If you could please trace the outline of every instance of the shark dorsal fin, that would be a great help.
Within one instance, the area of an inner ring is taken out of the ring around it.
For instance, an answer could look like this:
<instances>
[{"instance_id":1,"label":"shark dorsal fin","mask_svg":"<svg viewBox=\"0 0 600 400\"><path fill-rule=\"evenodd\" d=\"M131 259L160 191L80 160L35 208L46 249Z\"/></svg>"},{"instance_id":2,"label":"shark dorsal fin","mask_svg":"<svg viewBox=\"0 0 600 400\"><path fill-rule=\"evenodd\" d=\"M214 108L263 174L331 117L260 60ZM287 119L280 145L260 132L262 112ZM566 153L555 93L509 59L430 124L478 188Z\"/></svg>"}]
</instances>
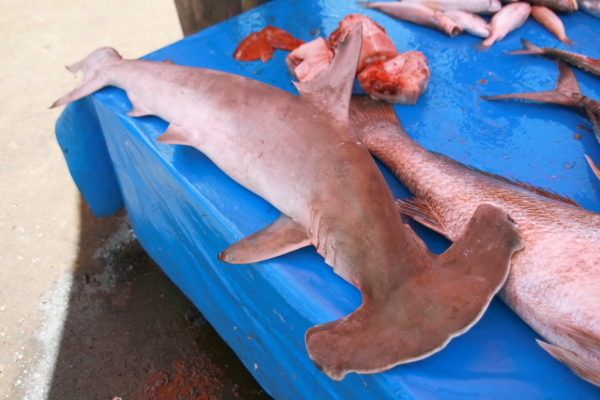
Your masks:
<instances>
[{"instance_id":1,"label":"shark dorsal fin","mask_svg":"<svg viewBox=\"0 0 600 400\"><path fill-rule=\"evenodd\" d=\"M333 59L327 70L313 80L303 83L293 82L300 93L301 98L311 102L317 104L320 109L329 111L335 116L339 116L343 119L348 119L350 100L362 45L362 24L357 24L348 34L343 42L341 42Z\"/></svg>"},{"instance_id":2,"label":"shark dorsal fin","mask_svg":"<svg viewBox=\"0 0 600 400\"><path fill-rule=\"evenodd\" d=\"M567 66L567 64L561 61L556 61L559 68L559 75L556 86L555 90L557 91L575 93L581 94L580 87L576 78L573 71Z\"/></svg>"}]
</instances>

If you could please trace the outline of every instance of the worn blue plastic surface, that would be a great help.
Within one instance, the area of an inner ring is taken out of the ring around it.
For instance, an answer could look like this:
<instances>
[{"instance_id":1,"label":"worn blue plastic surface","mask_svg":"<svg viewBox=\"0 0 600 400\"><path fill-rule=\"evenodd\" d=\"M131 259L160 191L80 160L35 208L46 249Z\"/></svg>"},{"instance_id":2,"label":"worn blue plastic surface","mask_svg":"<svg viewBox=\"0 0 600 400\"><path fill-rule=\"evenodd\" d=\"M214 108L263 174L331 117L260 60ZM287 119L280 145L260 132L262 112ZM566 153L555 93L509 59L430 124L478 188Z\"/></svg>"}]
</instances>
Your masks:
<instances>
[{"instance_id":1,"label":"worn blue plastic surface","mask_svg":"<svg viewBox=\"0 0 600 400\"><path fill-rule=\"evenodd\" d=\"M155 117L133 118L124 115L132 108L123 91L111 87L67 107L57 126L57 135L74 178L93 210L102 216L118 209L123 198L135 231L143 246L210 321L267 391L276 398L498 398L554 398L585 399L600 398L600 390L574 375L570 370L543 351L533 340L538 336L499 300L495 300L480 322L467 333L453 340L444 350L424 360L372 375L349 374L341 383L329 379L315 368L305 350L304 333L310 326L344 317L361 305L360 292L334 274L312 247L254 265L227 265L215 257L225 247L273 222L279 211L232 181L201 153L193 148L154 143L168 124ZM400 51L422 50L428 58L432 76L428 91L415 106L396 109L409 134L426 147L470 165L568 194L587 208L600 212L599 183L585 163L584 152L600 162L600 148L585 117L556 106L513 102L485 103L478 95L553 89L558 69L553 62L537 57L503 55L504 51L521 48L519 40L522 36L539 45L565 47L533 19L484 54L475 52L476 38L464 35L452 39L432 30L394 20L372 11L361 10L349 0L292 1L278 0L146 56L152 60L171 59L178 64L211 68L243 75L295 92L284 62L285 52L278 51L271 62L240 63L232 59L233 50L245 36L269 24L286 29L296 36L310 41L312 31L328 36L347 13L363 11L385 27ZM574 49L599 59L600 22L584 13L563 17L569 36L581 46ZM575 71L584 94L600 100L600 79ZM440 253L449 243L425 229L418 229L433 250ZM383 168L395 196L406 197L409 193ZM574 140L574 133L581 133L581 140ZM104 162L108 153L113 164Z\"/></svg>"}]
</instances>

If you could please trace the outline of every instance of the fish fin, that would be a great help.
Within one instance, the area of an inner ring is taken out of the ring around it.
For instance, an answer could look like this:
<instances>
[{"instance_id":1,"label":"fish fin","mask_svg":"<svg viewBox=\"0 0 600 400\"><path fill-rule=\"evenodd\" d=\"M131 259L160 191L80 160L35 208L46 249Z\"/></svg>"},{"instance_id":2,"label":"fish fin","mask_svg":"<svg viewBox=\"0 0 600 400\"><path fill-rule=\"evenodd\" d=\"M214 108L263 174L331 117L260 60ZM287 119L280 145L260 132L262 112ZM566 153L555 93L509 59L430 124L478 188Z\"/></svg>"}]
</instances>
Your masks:
<instances>
[{"instance_id":1,"label":"fish fin","mask_svg":"<svg viewBox=\"0 0 600 400\"><path fill-rule=\"evenodd\" d=\"M75 89L55 102L50 108L54 108L60 106L65 105L89 95L108 85L108 79L102 73L102 68L114 62L122 61L122 57L113 48L102 48L93 52L82 61L66 68L74 74L80 71L84 71L84 81Z\"/></svg>"},{"instance_id":2,"label":"fish fin","mask_svg":"<svg viewBox=\"0 0 600 400\"><path fill-rule=\"evenodd\" d=\"M530 100L550 103L575 107L580 107L582 104L582 98L580 88L577 80L573 72L565 63L558 61L559 75L555 89L551 91L535 92L512 94L508 94L489 97L490 96L480 96L483 100L490 101L512 98Z\"/></svg>"},{"instance_id":3,"label":"fish fin","mask_svg":"<svg viewBox=\"0 0 600 400\"><path fill-rule=\"evenodd\" d=\"M559 347L536 339L537 343L552 356L568 366L570 368L578 375L584 379L596 385L600 386L600 362L597 361L588 357L583 357L570 350Z\"/></svg>"},{"instance_id":4,"label":"fish fin","mask_svg":"<svg viewBox=\"0 0 600 400\"><path fill-rule=\"evenodd\" d=\"M151 115L154 113L151 110L138 100L137 96L136 96L132 93L128 93L128 96L132 104L133 108L130 112L127 113L128 116L135 117L140 117L144 116Z\"/></svg>"},{"instance_id":5,"label":"fish fin","mask_svg":"<svg viewBox=\"0 0 600 400\"><path fill-rule=\"evenodd\" d=\"M463 233L447 252L439 256L435 256L428 252L419 252L418 256L407 254L407 258L415 261L405 264L410 273L404 268L399 268L383 278L384 282L360 282L363 295L363 304L353 313L341 319L312 327L306 332L306 342L309 355L317 367L335 380L341 380L349 372L374 373L383 371L397 365L422 359L444 348L451 339L463 333L478 321L508 275L512 254L523 246L523 240L516 226L510 222L506 213L495 206L484 204L478 207ZM376 290L370 290L369 284L373 285Z\"/></svg>"},{"instance_id":6,"label":"fish fin","mask_svg":"<svg viewBox=\"0 0 600 400\"><path fill-rule=\"evenodd\" d=\"M288 216L281 214L278 219L263 229L251 235L246 237L229 247L218 256L221 261L233 264L245 264L257 262L273 258L307 246L311 244L309 232L306 229Z\"/></svg>"},{"instance_id":7,"label":"fish fin","mask_svg":"<svg viewBox=\"0 0 600 400\"><path fill-rule=\"evenodd\" d=\"M423 225L439 233L449 239L452 240L446 228L442 224L440 218L427 201L419 198L414 199L399 199L395 201L399 212L408 216Z\"/></svg>"},{"instance_id":8,"label":"fish fin","mask_svg":"<svg viewBox=\"0 0 600 400\"><path fill-rule=\"evenodd\" d=\"M590 167L599 180L600 178L600 170L589 156L585 155L585 157Z\"/></svg>"},{"instance_id":9,"label":"fish fin","mask_svg":"<svg viewBox=\"0 0 600 400\"><path fill-rule=\"evenodd\" d=\"M319 108L331 111L333 115L343 121L347 121L350 101L362 44L362 24L357 24L347 35L345 39L341 42L331 63L327 69L315 79L303 83L293 82L300 93L301 97L318 105Z\"/></svg>"},{"instance_id":10,"label":"fish fin","mask_svg":"<svg viewBox=\"0 0 600 400\"><path fill-rule=\"evenodd\" d=\"M373 121L385 121L397 124L401 124L398 118L393 105L387 102L383 101L372 100L370 97L363 95L352 95L350 105L350 118L353 126L357 127Z\"/></svg>"},{"instance_id":11,"label":"fish fin","mask_svg":"<svg viewBox=\"0 0 600 400\"><path fill-rule=\"evenodd\" d=\"M169 65L176 65L174 61L170 59L165 59L163 62Z\"/></svg>"},{"instance_id":12,"label":"fish fin","mask_svg":"<svg viewBox=\"0 0 600 400\"><path fill-rule=\"evenodd\" d=\"M600 142L600 105L594 108L586 105L585 110L589 119L592 123L593 127L593 131L598 141Z\"/></svg>"},{"instance_id":13,"label":"fish fin","mask_svg":"<svg viewBox=\"0 0 600 400\"><path fill-rule=\"evenodd\" d=\"M438 157L443 158L448 162L453 163L469 170L485 176L528 191L543 197L556 201L578 207L582 207L575 200L566 195L561 195L551 190L542 188L528 183L517 180L512 180L506 177L465 165L440 153L435 153Z\"/></svg>"},{"instance_id":14,"label":"fish fin","mask_svg":"<svg viewBox=\"0 0 600 400\"><path fill-rule=\"evenodd\" d=\"M156 139L157 142L166 144L193 145L190 141L190 136L181 126L171 123L166 130L160 137Z\"/></svg>"},{"instance_id":15,"label":"fish fin","mask_svg":"<svg viewBox=\"0 0 600 400\"><path fill-rule=\"evenodd\" d=\"M559 75L555 89L555 91L567 92L580 94L581 92L579 84L575 75L573 71L567 65L567 64L561 61L556 61L559 69Z\"/></svg>"},{"instance_id":16,"label":"fish fin","mask_svg":"<svg viewBox=\"0 0 600 400\"><path fill-rule=\"evenodd\" d=\"M509 55L528 54L543 55L544 53L544 49L537 46L525 39L521 39L521 42L525 48L525 49L511 51L504 53Z\"/></svg>"},{"instance_id":17,"label":"fish fin","mask_svg":"<svg viewBox=\"0 0 600 400\"><path fill-rule=\"evenodd\" d=\"M560 92L553 90L551 91L522 93L491 96L487 96L481 95L480 98L487 101L492 101L506 99L519 99L536 101L564 105L573 107L579 105L579 100L570 93Z\"/></svg>"}]
</instances>

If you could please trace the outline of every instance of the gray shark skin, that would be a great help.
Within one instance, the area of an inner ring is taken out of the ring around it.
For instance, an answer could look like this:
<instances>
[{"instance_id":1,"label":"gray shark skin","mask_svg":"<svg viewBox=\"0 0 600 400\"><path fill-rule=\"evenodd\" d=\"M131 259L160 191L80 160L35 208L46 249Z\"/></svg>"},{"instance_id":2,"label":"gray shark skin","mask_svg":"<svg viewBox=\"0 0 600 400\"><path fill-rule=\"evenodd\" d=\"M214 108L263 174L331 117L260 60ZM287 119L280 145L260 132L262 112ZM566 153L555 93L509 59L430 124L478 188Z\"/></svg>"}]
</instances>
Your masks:
<instances>
[{"instance_id":1,"label":"gray shark skin","mask_svg":"<svg viewBox=\"0 0 600 400\"><path fill-rule=\"evenodd\" d=\"M600 214L581 208L574 201L526 184L512 181L465 166L440 154L428 151L410 138L401 125L392 106L358 97L352 99L351 116L358 137L403 183L414 196L414 200L397 202L400 211L453 241L468 222L471 214L481 203L492 204L507 210L519 225L525 241L525 247L513 257L510 274L498 296L549 343L537 341L542 347L585 379L600 386L600 258Z\"/></svg>"},{"instance_id":2,"label":"gray shark skin","mask_svg":"<svg viewBox=\"0 0 600 400\"><path fill-rule=\"evenodd\" d=\"M195 146L240 184L264 198L282 212L274 223L234 244L218 256L224 262L243 264L269 259L312 244L335 272L362 291L363 303L358 310L343 319L310 328L306 334L307 349L313 362L333 379L341 380L348 372L375 373L405 362L420 359L443 348L451 338L465 331L478 320L507 276L512 254L524 245L519 231L505 212L495 206L483 205L476 210L467 228L447 252L439 256L430 253L423 242L403 224L388 186L365 146L356 140L349 118L350 97L361 46L362 28L358 26L350 32L339 48L328 70L313 81L296 84L300 97L258 81L217 71L139 60L124 60L112 49L100 49L69 69L73 72L83 70L86 76L82 85L56 102L55 106L69 103L110 84L124 89L134 105L131 116L156 115L171 123L158 142Z\"/></svg>"}]
</instances>

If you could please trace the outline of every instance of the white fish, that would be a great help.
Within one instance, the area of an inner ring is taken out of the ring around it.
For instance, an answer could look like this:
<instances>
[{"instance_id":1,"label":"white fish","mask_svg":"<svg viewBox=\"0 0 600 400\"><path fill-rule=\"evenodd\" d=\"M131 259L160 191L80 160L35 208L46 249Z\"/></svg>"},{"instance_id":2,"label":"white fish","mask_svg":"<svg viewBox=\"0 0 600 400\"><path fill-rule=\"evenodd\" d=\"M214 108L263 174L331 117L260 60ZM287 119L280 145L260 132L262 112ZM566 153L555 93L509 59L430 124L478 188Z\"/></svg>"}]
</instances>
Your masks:
<instances>
[{"instance_id":1,"label":"white fish","mask_svg":"<svg viewBox=\"0 0 600 400\"><path fill-rule=\"evenodd\" d=\"M532 7L527 3L521 2L517 2L506 5L492 17L489 25L491 30L490 36L479 45L479 50L486 50L490 48L494 42L500 41L509 33L523 25L530 13Z\"/></svg>"},{"instance_id":2,"label":"white fish","mask_svg":"<svg viewBox=\"0 0 600 400\"><path fill-rule=\"evenodd\" d=\"M490 28L486 20L479 16L475 14L463 11L448 11L444 13L449 17L464 31L478 37L487 38L490 34Z\"/></svg>"},{"instance_id":3,"label":"white fish","mask_svg":"<svg viewBox=\"0 0 600 400\"><path fill-rule=\"evenodd\" d=\"M436 29L441 31L452 37L458 34L462 33L462 29L451 19L442 12L437 10L432 9L422 5L403 2L394 1L392 2L360 2L358 3L368 8L375 9L397 19Z\"/></svg>"}]
</instances>

